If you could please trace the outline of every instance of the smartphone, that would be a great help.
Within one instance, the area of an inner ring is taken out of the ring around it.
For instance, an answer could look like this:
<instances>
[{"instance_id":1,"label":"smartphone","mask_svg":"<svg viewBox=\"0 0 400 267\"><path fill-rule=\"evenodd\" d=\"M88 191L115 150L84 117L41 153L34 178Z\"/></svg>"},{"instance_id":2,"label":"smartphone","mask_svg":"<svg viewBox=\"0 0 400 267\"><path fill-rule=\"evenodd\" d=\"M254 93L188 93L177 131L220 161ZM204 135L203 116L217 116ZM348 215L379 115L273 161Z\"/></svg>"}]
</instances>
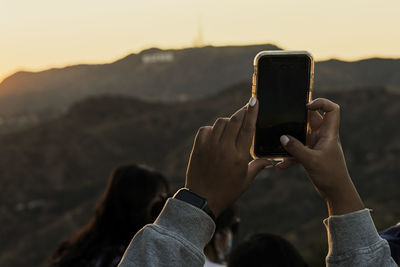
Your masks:
<instances>
[{"instance_id":1,"label":"smartphone","mask_svg":"<svg viewBox=\"0 0 400 267\"><path fill-rule=\"evenodd\" d=\"M296 138L306 145L307 135L309 131L308 112L305 105L312 100L312 93L314 73L314 61L312 55L306 51L262 51L257 54L254 59L254 69L252 89L252 96L257 97L259 104L259 110L253 142L250 152L253 158L264 158L277 161L281 161L286 158L292 157L283 147L280 142L280 136L285 135L290 135Z\"/></svg>"}]
</instances>

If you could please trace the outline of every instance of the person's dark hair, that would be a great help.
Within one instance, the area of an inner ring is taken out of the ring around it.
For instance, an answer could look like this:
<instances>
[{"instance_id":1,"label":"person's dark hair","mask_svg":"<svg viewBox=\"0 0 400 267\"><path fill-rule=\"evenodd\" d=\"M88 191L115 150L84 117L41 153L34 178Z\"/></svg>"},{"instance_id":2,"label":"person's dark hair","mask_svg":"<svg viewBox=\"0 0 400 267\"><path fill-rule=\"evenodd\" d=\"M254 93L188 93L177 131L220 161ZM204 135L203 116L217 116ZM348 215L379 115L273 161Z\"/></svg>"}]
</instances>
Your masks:
<instances>
[{"instance_id":1,"label":"person's dark hair","mask_svg":"<svg viewBox=\"0 0 400 267\"><path fill-rule=\"evenodd\" d=\"M245 241L235 248L230 255L228 262L228 267L271 267L303 267L308 266L307 264L293 245L281 237L273 234L262 233L260 234L253 235L249 240Z\"/></svg>"},{"instance_id":2,"label":"person's dark hair","mask_svg":"<svg viewBox=\"0 0 400 267\"><path fill-rule=\"evenodd\" d=\"M163 175L150 169L132 164L119 167L111 174L105 191L96 205L94 216L90 219L89 223L83 227L70 239L62 242L51 258L50 266L94 266L116 266L133 236L139 230L145 225L152 222L161 210L167 197L158 196L160 200L153 202L159 192L165 191L168 192L168 184Z\"/></svg>"}]
</instances>

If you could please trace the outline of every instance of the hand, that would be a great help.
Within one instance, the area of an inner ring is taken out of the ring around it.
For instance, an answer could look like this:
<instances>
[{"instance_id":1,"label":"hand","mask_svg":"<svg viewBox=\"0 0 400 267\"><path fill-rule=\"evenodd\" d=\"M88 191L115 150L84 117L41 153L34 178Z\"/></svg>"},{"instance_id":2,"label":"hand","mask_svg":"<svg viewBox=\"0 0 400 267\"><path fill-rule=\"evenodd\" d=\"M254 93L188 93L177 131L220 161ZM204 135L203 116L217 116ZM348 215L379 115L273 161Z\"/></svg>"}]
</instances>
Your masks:
<instances>
[{"instance_id":1,"label":"hand","mask_svg":"<svg viewBox=\"0 0 400 267\"><path fill-rule=\"evenodd\" d=\"M210 208L216 216L233 203L249 186L259 171L272 163L267 160L254 160L248 163L249 155L249 151L254 133L256 121L258 113L258 104L256 98L251 98L248 105L244 106L229 118L218 118L212 127L210 126L201 127L196 135L187 170L185 186L195 193L207 199Z\"/></svg>"},{"instance_id":2,"label":"hand","mask_svg":"<svg viewBox=\"0 0 400 267\"><path fill-rule=\"evenodd\" d=\"M340 114L340 107L336 104L326 99L318 98L306 105L310 111L310 120L311 134L308 138L309 147L305 146L295 138L290 136L281 136L281 142L285 149L293 156L295 160L287 160L277 165L277 168L282 169L288 168L297 161L302 164L317 191L327 202L329 213L330 215L339 214L343 214L362 209L364 206L352 182L348 172L339 136ZM323 111L325 115L321 116L318 110Z\"/></svg>"}]
</instances>

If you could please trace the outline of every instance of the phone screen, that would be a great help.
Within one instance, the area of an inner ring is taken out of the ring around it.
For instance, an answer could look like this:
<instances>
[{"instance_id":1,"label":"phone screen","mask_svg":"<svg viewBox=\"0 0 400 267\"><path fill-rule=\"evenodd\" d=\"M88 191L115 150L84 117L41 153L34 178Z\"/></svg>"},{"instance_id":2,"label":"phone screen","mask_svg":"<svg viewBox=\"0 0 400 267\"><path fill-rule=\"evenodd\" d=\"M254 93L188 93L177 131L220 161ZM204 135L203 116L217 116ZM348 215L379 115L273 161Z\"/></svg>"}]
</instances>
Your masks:
<instances>
[{"instance_id":1,"label":"phone screen","mask_svg":"<svg viewBox=\"0 0 400 267\"><path fill-rule=\"evenodd\" d=\"M307 113L306 106L310 91L311 59L306 55L263 55L258 62L257 85L257 96L259 103L259 112L256 125L256 129L254 143L254 152L257 157L275 156L290 156L282 146L280 142L280 136L285 135L290 135L296 138L305 144L307 131Z\"/></svg>"}]
</instances>

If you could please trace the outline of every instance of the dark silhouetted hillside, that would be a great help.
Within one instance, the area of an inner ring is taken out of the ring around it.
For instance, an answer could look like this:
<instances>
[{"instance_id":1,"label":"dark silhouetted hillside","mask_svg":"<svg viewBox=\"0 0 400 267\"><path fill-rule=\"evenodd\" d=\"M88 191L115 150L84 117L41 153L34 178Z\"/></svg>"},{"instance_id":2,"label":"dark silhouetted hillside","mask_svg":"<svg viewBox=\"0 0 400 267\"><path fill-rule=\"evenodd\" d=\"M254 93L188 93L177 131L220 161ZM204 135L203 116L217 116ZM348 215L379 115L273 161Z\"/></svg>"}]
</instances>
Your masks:
<instances>
[{"instance_id":1,"label":"dark silhouetted hillside","mask_svg":"<svg viewBox=\"0 0 400 267\"><path fill-rule=\"evenodd\" d=\"M331 60L319 62L316 64L315 75L316 78L315 83L316 88L324 90L328 89L331 91L345 91L351 88L370 88L385 87L390 91L400 93L400 59L372 58L353 62L348 62L336 60Z\"/></svg>"},{"instance_id":2,"label":"dark silhouetted hillside","mask_svg":"<svg viewBox=\"0 0 400 267\"><path fill-rule=\"evenodd\" d=\"M253 66L253 59L258 51L280 49L272 44L260 45L190 48L175 50L162 50L154 48L143 51L137 54L131 54L113 63L100 65L78 65L38 72L18 72L5 79L0 85L0 133L8 132L22 129L58 116L75 103L89 96L95 96L105 94L116 94L130 96L144 100L171 102L178 102L197 99L217 94L223 88L235 83L246 80L250 82ZM315 74L316 79L315 84L320 91L333 90L347 90L355 88L374 87L384 87L390 90L400 92L400 59L381 59L375 58L353 62L348 62L333 60L316 63Z\"/></svg>"},{"instance_id":3,"label":"dark silhouetted hillside","mask_svg":"<svg viewBox=\"0 0 400 267\"><path fill-rule=\"evenodd\" d=\"M211 97L180 103L149 103L132 98L120 96L100 96L87 99L74 105L65 115L21 132L0 137L0 178L2 190L0 197L0 222L1 226L0 261L2 266L41 266L60 241L69 236L87 221L93 210L93 205L104 188L110 171L120 163L139 162L152 166L166 174L175 189L183 184L186 165L195 133L200 126L213 123L216 117L229 114L247 102L250 95L250 84L243 82L230 87ZM342 121L341 134L350 172L367 206L374 209L374 215L378 227L385 227L400 220L399 206L400 202L400 168L400 126L398 122L400 115L400 95L381 88L371 88L346 92L321 92L316 95L330 97L342 106ZM250 189L239 201L241 213L241 238L252 232L265 231L281 234L293 241L314 267L323 264L326 251L326 235L321 220L327 215L323 202L319 198L299 166L287 171L264 170Z\"/></svg>"},{"instance_id":4,"label":"dark silhouetted hillside","mask_svg":"<svg viewBox=\"0 0 400 267\"><path fill-rule=\"evenodd\" d=\"M104 94L121 94L154 101L181 101L189 99L194 99L216 93L222 88L243 80L250 80L254 55L261 50L279 49L273 45L268 44L264 45L215 47L190 48L177 50L148 49L136 54L131 54L113 63L101 65L79 65L58 69L51 69L35 73L27 72L19 72L5 79L0 85L0 115L6 115L38 111L45 108L64 109L77 101L89 96Z\"/></svg>"}]
</instances>

